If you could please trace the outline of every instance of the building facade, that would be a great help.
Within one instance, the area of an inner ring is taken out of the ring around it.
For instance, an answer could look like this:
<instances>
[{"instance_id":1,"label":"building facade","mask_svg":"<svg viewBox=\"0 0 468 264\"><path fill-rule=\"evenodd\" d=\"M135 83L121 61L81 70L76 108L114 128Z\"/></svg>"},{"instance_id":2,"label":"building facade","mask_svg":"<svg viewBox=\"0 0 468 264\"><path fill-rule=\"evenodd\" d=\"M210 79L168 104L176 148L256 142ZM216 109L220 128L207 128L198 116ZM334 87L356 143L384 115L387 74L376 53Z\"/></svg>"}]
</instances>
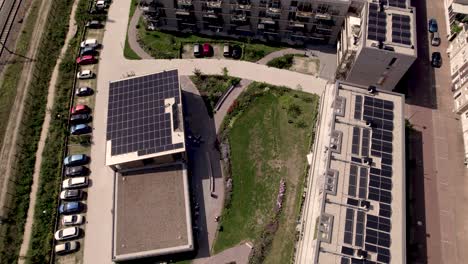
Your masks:
<instances>
[{"instance_id":1,"label":"building facade","mask_svg":"<svg viewBox=\"0 0 468 264\"><path fill-rule=\"evenodd\" d=\"M453 39L458 32L462 29L462 24L468 21L468 0L444 0L446 21L448 36L449 39Z\"/></svg>"},{"instance_id":2,"label":"building facade","mask_svg":"<svg viewBox=\"0 0 468 264\"><path fill-rule=\"evenodd\" d=\"M365 0L308 0L304 1L290 0L211 0L207 1L195 0L146 0L146 5L143 9L151 27L160 29L187 32L197 32L210 35L251 38L266 41L284 42L290 44L324 43L334 44L339 36L343 22L349 11L354 12L356 3L360 3Z\"/></svg>"},{"instance_id":3,"label":"building facade","mask_svg":"<svg viewBox=\"0 0 468 264\"><path fill-rule=\"evenodd\" d=\"M462 30L451 42L447 51L450 59L451 88L454 93L454 111L462 117L460 119L462 124L464 144L465 148L465 160L468 156L468 85L468 26L465 25Z\"/></svg>"},{"instance_id":4,"label":"building facade","mask_svg":"<svg viewBox=\"0 0 468 264\"><path fill-rule=\"evenodd\" d=\"M409 1L389 2L385 1L379 2L368 2L357 12L349 14L344 22L340 39L337 45L338 57L338 66L336 75L338 79L365 86L374 86L379 89L388 90L393 90L402 77L417 58L416 39L415 10L409 5Z\"/></svg>"}]
</instances>

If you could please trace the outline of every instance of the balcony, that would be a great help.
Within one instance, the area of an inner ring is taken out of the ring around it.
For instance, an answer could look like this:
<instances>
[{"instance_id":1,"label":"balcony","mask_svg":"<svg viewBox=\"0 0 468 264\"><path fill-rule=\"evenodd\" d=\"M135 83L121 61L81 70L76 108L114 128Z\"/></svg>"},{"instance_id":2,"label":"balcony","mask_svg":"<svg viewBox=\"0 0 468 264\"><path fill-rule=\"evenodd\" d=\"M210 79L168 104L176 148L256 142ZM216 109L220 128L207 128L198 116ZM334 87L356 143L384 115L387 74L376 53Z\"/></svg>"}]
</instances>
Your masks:
<instances>
[{"instance_id":1,"label":"balcony","mask_svg":"<svg viewBox=\"0 0 468 264\"><path fill-rule=\"evenodd\" d=\"M299 9L296 13L296 17L311 18L313 15L314 14L310 11L299 11Z\"/></svg>"},{"instance_id":2,"label":"balcony","mask_svg":"<svg viewBox=\"0 0 468 264\"><path fill-rule=\"evenodd\" d=\"M176 10L175 14L181 16L190 16L190 11L186 9L180 8L176 9Z\"/></svg>"},{"instance_id":3,"label":"balcony","mask_svg":"<svg viewBox=\"0 0 468 264\"><path fill-rule=\"evenodd\" d=\"M277 7L269 7L268 9L267 7L266 13L270 15L280 15L281 13L281 8Z\"/></svg>"},{"instance_id":4,"label":"balcony","mask_svg":"<svg viewBox=\"0 0 468 264\"><path fill-rule=\"evenodd\" d=\"M316 15L315 13L315 17L316 19L327 20L331 20L332 18L331 14L327 13L317 13Z\"/></svg>"},{"instance_id":5,"label":"balcony","mask_svg":"<svg viewBox=\"0 0 468 264\"><path fill-rule=\"evenodd\" d=\"M180 7L189 7L193 5L192 0L177 0L177 5Z\"/></svg>"},{"instance_id":6,"label":"balcony","mask_svg":"<svg viewBox=\"0 0 468 264\"><path fill-rule=\"evenodd\" d=\"M203 18L215 19L219 18L218 14L213 10L209 10L207 11L203 14Z\"/></svg>"},{"instance_id":7,"label":"balcony","mask_svg":"<svg viewBox=\"0 0 468 264\"><path fill-rule=\"evenodd\" d=\"M290 27L295 30L302 29L303 29L305 28L305 24L297 21L290 21L289 23L289 27Z\"/></svg>"},{"instance_id":8,"label":"balcony","mask_svg":"<svg viewBox=\"0 0 468 264\"><path fill-rule=\"evenodd\" d=\"M276 21L271 18L262 18L260 21L261 24L270 25L275 25L276 23Z\"/></svg>"},{"instance_id":9,"label":"balcony","mask_svg":"<svg viewBox=\"0 0 468 264\"><path fill-rule=\"evenodd\" d=\"M219 0L215 1L208 1L206 2L206 6L209 8L221 8L222 6L222 0Z\"/></svg>"},{"instance_id":10,"label":"balcony","mask_svg":"<svg viewBox=\"0 0 468 264\"><path fill-rule=\"evenodd\" d=\"M248 0L238 0L234 2L235 6L234 10L246 11L250 11L251 9L251 2Z\"/></svg>"},{"instance_id":11,"label":"balcony","mask_svg":"<svg viewBox=\"0 0 468 264\"><path fill-rule=\"evenodd\" d=\"M247 17L246 14L235 14L231 16L231 20L234 22L245 22L247 21Z\"/></svg>"}]
</instances>

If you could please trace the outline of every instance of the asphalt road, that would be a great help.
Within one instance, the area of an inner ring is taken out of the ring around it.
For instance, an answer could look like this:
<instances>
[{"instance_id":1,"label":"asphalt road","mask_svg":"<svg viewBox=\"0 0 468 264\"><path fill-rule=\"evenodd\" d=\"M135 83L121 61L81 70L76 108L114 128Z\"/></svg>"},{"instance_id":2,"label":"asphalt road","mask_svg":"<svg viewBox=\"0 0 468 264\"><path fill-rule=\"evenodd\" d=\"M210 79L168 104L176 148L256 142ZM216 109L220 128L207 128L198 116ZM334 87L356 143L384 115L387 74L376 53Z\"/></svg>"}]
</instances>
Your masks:
<instances>
[{"instance_id":1,"label":"asphalt road","mask_svg":"<svg viewBox=\"0 0 468 264\"><path fill-rule=\"evenodd\" d=\"M411 186L407 196L409 211L408 228L410 239L407 248L409 263L466 263L468 253L465 249L468 244L468 211L466 207L468 200L468 180L466 170L463 163L464 155L461 125L458 116L453 113L453 99L449 84L450 80L449 60L446 51L449 43L443 36L447 36L444 13L444 3L440 0L413 0L412 3L416 8L418 48L418 59L408 73L406 81L402 82L400 88L407 89L407 97L406 118L413 124L415 132L411 133L408 148L410 159L407 165L408 169L407 178ZM443 40L439 47L430 46L427 28L427 22L429 18L436 18L439 24L439 30ZM442 52L443 64L441 68L435 69L430 66L430 54L435 51Z\"/></svg>"}]
</instances>

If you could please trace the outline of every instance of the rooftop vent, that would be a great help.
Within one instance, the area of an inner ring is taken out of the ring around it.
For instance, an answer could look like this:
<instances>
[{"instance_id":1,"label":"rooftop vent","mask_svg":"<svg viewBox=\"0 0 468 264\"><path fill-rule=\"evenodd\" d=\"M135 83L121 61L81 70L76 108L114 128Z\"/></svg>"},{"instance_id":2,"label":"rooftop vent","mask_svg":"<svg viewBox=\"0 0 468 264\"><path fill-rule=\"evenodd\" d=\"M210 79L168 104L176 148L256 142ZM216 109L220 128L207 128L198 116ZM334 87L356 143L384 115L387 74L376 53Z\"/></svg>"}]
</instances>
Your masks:
<instances>
[{"instance_id":1,"label":"rooftop vent","mask_svg":"<svg viewBox=\"0 0 468 264\"><path fill-rule=\"evenodd\" d=\"M365 156L362 160L364 164L371 166L372 164L372 158L366 157Z\"/></svg>"},{"instance_id":2,"label":"rooftop vent","mask_svg":"<svg viewBox=\"0 0 468 264\"><path fill-rule=\"evenodd\" d=\"M368 255L367 252L367 251L361 249L357 249L355 254L356 256L356 258L361 259L366 259Z\"/></svg>"},{"instance_id":3,"label":"rooftop vent","mask_svg":"<svg viewBox=\"0 0 468 264\"><path fill-rule=\"evenodd\" d=\"M370 85L367 90L369 90L367 91L371 94L375 94L377 90L376 86Z\"/></svg>"},{"instance_id":4,"label":"rooftop vent","mask_svg":"<svg viewBox=\"0 0 468 264\"><path fill-rule=\"evenodd\" d=\"M360 200L360 204L359 205L362 209L369 210L370 208L370 202L366 200Z\"/></svg>"}]
</instances>

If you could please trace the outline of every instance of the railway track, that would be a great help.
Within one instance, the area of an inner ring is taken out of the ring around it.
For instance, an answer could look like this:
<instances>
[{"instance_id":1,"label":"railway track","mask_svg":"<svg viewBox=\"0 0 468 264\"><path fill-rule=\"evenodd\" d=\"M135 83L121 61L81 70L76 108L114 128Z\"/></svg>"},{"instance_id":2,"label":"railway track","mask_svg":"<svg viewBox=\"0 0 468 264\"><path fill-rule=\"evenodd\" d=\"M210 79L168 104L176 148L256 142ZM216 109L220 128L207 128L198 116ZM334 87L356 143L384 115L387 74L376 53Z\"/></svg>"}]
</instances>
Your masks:
<instances>
[{"instance_id":1,"label":"railway track","mask_svg":"<svg viewBox=\"0 0 468 264\"><path fill-rule=\"evenodd\" d=\"M17 14L22 1L23 0L0 0L0 57L5 50L5 44L7 40Z\"/></svg>"}]
</instances>

